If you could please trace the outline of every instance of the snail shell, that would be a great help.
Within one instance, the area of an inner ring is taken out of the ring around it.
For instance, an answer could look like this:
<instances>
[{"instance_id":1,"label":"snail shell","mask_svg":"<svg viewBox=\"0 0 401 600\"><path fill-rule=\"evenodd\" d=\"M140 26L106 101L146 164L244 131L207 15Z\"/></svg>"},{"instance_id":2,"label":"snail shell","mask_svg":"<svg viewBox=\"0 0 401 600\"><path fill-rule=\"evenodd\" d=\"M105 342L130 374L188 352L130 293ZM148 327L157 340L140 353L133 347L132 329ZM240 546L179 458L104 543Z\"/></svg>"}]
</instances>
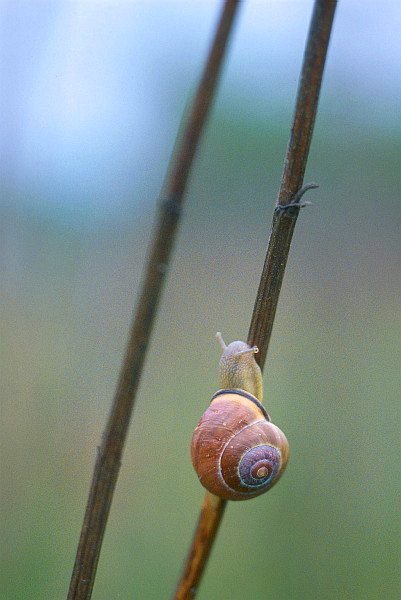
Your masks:
<instances>
[{"instance_id":1,"label":"snail shell","mask_svg":"<svg viewBox=\"0 0 401 600\"><path fill-rule=\"evenodd\" d=\"M270 489L278 480L284 471L288 460L289 448L287 440L283 432L271 422L265 409L255 396L241 389L221 389L214 395L210 405L200 420L193 434L191 450L193 466L203 486L212 493L227 500L243 500L255 497Z\"/></svg>"}]
</instances>

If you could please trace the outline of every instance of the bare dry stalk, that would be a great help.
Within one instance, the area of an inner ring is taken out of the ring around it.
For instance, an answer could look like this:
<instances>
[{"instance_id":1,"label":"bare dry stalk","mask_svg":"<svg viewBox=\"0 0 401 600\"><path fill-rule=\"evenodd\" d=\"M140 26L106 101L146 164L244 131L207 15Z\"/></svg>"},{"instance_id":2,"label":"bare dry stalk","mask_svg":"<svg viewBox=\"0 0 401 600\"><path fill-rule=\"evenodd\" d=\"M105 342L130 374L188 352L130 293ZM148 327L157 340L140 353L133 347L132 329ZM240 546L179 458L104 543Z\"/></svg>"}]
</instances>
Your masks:
<instances>
[{"instance_id":1,"label":"bare dry stalk","mask_svg":"<svg viewBox=\"0 0 401 600\"><path fill-rule=\"evenodd\" d=\"M137 304L127 348L114 400L98 452L68 594L68 600L86 600L91 597L99 556L119 470L125 441L148 345L171 255L184 199L184 193L195 154L215 92L229 37L240 0L226 0L208 58L185 129L178 146L159 209L150 249L141 293Z\"/></svg>"},{"instance_id":2,"label":"bare dry stalk","mask_svg":"<svg viewBox=\"0 0 401 600\"><path fill-rule=\"evenodd\" d=\"M279 296L293 233L301 205L299 201L303 191L317 186L312 184L301 189L312 136L324 66L336 7L336 0L315 0L314 8L305 51L294 116L276 208L274 212L269 242L248 335L248 344L258 346L259 352L255 356L263 370L271 335ZM192 541L176 591L173 600L190 600L195 596L226 506L226 501L212 496L207 491L201 510Z\"/></svg>"}]
</instances>

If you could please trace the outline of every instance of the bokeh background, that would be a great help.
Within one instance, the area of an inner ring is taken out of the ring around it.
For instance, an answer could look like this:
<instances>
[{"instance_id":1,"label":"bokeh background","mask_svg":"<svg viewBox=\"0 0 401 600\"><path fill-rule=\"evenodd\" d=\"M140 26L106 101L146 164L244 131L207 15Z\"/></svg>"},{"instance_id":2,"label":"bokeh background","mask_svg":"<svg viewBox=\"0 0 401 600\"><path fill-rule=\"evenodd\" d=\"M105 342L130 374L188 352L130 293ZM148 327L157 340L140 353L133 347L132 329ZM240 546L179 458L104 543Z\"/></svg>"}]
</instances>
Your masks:
<instances>
[{"instance_id":1,"label":"bokeh background","mask_svg":"<svg viewBox=\"0 0 401 600\"><path fill-rule=\"evenodd\" d=\"M62 598L66 595L94 461L114 391L141 276L154 213L181 118L193 94L220 10L220 2L91 1L1 2L1 140L1 494L1 600ZM264 378L266 406L290 440L292 453L286 476L267 496L229 506L199 593L200 600L396 599L400 591L397 584L399 414L397 392L397 314L400 194L401 9L398 1L339 2L326 68L314 136L305 181L318 181L320 189L309 194L314 206L301 211L288 264ZM213 336L220 329L227 341L246 337L282 169L312 2L304 0L246 2L240 11L216 101L191 177L185 212L143 376L99 564L93 599L168 598L174 588L204 495L190 464L189 445L192 431L217 385L218 345Z\"/></svg>"}]
</instances>

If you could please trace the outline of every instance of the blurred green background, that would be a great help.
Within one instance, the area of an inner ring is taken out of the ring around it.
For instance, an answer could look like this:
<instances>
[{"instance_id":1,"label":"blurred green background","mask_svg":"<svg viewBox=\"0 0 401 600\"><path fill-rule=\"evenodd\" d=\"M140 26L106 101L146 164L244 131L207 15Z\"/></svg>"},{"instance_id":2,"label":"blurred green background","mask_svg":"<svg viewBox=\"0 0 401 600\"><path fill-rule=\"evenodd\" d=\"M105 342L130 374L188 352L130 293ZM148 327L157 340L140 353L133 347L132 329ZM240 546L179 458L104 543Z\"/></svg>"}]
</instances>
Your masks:
<instances>
[{"instance_id":1,"label":"blurred green background","mask_svg":"<svg viewBox=\"0 0 401 600\"><path fill-rule=\"evenodd\" d=\"M2 177L1 224L2 396L1 419L1 600L62 598L66 595L95 457L112 398L139 287L156 204L182 114L195 87L219 11L219 2L60 2L1 3L1 161ZM265 404L290 441L291 457L286 475L270 493L246 503L230 503L199 592L199 599L396 599L399 595L396 560L399 534L398 476L397 319L400 193L400 3L352 1L340 3L333 31L306 179L321 184L308 198L315 203L300 214L285 278L264 378ZM219 347L213 335L220 329L226 341L246 338L287 144L299 72L312 2L247 2L240 12L220 88L190 181L185 212L143 376L99 564L93 600L168 598L175 586L203 496L189 459L191 433L216 388Z\"/></svg>"}]
</instances>

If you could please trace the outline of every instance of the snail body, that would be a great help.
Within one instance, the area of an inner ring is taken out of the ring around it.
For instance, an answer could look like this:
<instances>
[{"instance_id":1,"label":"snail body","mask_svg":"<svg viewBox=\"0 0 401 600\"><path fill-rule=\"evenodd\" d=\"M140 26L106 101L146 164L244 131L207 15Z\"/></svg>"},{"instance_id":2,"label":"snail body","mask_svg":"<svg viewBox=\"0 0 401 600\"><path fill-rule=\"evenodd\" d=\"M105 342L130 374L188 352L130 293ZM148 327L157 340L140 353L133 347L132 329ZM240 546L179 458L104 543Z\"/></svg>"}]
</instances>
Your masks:
<instances>
[{"instance_id":1,"label":"snail body","mask_svg":"<svg viewBox=\"0 0 401 600\"><path fill-rule=\"evenodd\" d=\"M260 369L255 360L254 355L258 350L249 346L244 342L233 342L226 347L220 335L216 334L224 350L220 362L220 377L222 389L215 393L209 406L200 420L193 434L191 450L193 465L202 485L212 494L228 500L242 500L256 497L271 488L279 479L287 464L289 452L288 442L283 432L271 422L268 414L262 404L262 378Z\"/></svg>"}]
</instances>

